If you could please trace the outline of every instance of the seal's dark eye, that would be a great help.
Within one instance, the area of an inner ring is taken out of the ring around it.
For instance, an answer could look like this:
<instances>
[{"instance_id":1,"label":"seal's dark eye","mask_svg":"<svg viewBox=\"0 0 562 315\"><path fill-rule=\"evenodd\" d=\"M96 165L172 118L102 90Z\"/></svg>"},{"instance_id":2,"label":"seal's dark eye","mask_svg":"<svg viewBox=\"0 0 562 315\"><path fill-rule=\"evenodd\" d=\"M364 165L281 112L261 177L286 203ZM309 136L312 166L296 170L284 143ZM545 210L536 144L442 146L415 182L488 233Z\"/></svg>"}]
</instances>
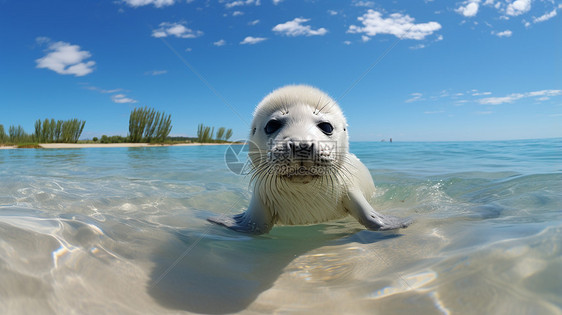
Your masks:
<instances>
[{"instance_id":1,"label":"seal's dark eye","mask_svg":"<svg viewBox=\"0 0 562 315\"><path fill-rule=\"evenodd\" d=\"M323 132L328 135L332 134L334 128L333 127L330 123L326 122L322 122L317 125L318 128L322 130L322 132Z\"/></svg>"},{"instance_id":2,"label":"seal's dark eye","mask_svg":"<svg viewBox=\"0 0 562 315\"><path fill-rule=\"evenodd\" d=\"M273 119L266 124L264 130L266 134L271 134L275 132L281 128L282 127L282 123L280 121Z\"/></svg>"}]
</instances>

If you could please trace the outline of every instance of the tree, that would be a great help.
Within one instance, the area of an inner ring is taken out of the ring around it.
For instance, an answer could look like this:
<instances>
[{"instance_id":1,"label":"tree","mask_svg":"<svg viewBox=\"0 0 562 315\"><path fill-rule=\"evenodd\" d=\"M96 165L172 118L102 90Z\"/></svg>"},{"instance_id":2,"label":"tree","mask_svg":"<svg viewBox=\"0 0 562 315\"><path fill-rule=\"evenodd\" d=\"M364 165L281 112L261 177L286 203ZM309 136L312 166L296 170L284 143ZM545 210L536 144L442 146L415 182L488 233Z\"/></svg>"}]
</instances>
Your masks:
<instances>
[{"instance_id":1,"label":"tree","mask_svg":"<svg viewBox=\"0 0 562 315\"><path fill-rule=\"evenodd\" d=\"M171 115L168 115L166 118L163 113L158 124L158 127L156 131L156 138L163 143L168 136L171 131L172 127L171 120Z\"/></svg>"},{"instance_id":2,"label":"tree","mask_svg":"<svg viewBox=\"0 0 562 315\"><path fill-rule=\"evenodd\" d=\"M56 124L54 135L55 142L59 142L61 141L62 133L62 126L64 123L64 121L60 120L58 120Z\"/></svg>"},{"instance_id":3,"label":"tree","mask_svg":"<svg viewBox=\"0 0 562 315\"><path fill-rule=\"evenodd\" d=\"M4 126L1 123L0 125L0 144L2 144L6 143L7 139L8 138L6 133L5 132Z\"/></svg>"},{"instance_id":4,"label":"tree","mask_svg":"<svg viewBox=\"0 0 562 315\"><path fill-rule=\"evenodd\" d=\"M232 137L232 133L233 133L232 129L228 129L226 132L225 136L225 140L227 141Z\"/></svg>"},{"instance_id":5,"label":"tree","mask_svg":"<svg viewBox=\"0 0 562 315\"><path fill-rule=\"evenodd\" d=\"M37 142L41 142L41 138L42 124L40 119L38 119L35 123L35 138Z\"/></svg>"},{"instance_id":6,"label":"tree","mask_svg":"<svg viewBox=\"0 0 562 315\"><path fill-rule=\"evenodd\" d=\"M12 126L9 127L9 139L11 143L15 144L20 143L31 140L29 135L26 133L21 125L16 126L18 127L12 125Z\"/></svg>"},{"instance_id":7,"label":"tree","mask_svg":"<svg viewBox=\"0 0 562 315\"><path fill-rule=\"evenodd\" d=\"M40 119L35 122L35 141L48 143L50 142L61 143L59 142L68 143L76 143L78 140L82 132L86 122L75 118L67 121L60 120L56 121L53 119L45 119L42 123Z\"/></svg>"},{"instance_id":8,"label":"tree","mask_svg":"<svg viewBox=\"0 0 562 315\"><path fill-rule=\"evenodd\" d=\"M212 142L214 130L214 127L204 126L203 124L199 124L198 128L197 137L198 138L197 142L202 143L207 143Z\"/></svg>"},{"instance_id":9,"label":"tree","mask_svg":"<svg viewBox=\"0 0 562 315\"><path fill-rule=\"evenodd\" d=\"M217 132L216 139L218 141L222 141L225 133L225 129L224 127L220 127Z\"/></svg>"},{"instance_id":10,"label":"tree","mask_svg":"<svg viewBox=\"0 0 562 315\"><path fill-rule=\"evenodd\" d=\"M149 142L153 140L164 142L170 133L172 128L171 119L171 115L166 116L164 112L160 112L146 106L143 108L137 108L132 111L130 115L129 126L129 136L131 142L140 142L144 141Z\"/></svg>"},{"instance_id":11,"label":"tree","mask_svg":"<svg viewBox=\"0 0 562 315\"><path fill-rule=\"evenodd\" d=\"M49 119L45 119L43 123L42 132L42 142L49 142L50 136L50 123Z\"/></svg>"}]
</instances>

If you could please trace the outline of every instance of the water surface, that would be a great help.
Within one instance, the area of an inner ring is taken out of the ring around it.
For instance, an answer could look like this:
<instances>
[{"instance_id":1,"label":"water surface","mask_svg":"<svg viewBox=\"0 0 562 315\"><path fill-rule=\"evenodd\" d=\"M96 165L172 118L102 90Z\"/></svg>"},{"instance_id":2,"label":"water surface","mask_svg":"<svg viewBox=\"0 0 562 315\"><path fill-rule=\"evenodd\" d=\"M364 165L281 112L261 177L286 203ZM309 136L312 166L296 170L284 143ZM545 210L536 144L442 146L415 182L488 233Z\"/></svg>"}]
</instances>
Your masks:
<instances>
[{"instance_id":1,"label":"water surface","mask_svg":"<svg viewBox=\"0 0 562 315\"><path fill-rule=\"evenodd\" d=\"M409 229L385 233L367 231L351 218L318 225L274 228L270 234L256 237L236 233L206 222L208 216L244 211L251 197L248 178L231 173L224 163L225 146L64 149L30 149L0 150L0 313L182 313L355 313L430 314L449 313L562 314L562 139L497 142L389 143L351 143L351 150L369 167L378 190L370 204L382 212L417 220Z\"/></svg>"}]
</instances>

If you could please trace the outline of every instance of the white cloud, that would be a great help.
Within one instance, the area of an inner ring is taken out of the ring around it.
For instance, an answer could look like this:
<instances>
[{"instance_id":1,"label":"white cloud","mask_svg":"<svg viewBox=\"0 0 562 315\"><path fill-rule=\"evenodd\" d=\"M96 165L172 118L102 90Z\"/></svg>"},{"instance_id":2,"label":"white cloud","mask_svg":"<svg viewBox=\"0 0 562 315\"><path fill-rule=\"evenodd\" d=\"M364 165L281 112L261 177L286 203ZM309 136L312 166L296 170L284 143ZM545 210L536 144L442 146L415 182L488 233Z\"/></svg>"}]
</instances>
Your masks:
<instances>
[{"instance_id":1,"label":"white cloud","mask_svg":"<svg viewBox=\"0 0 562 315\"><path fill-rule=\"evenodd\" d=\"M45 37L44 36L40 37L37 37L36 40L35 40L38 45L48 44L52 41L51 40L49 37Z\"/></svg>"},{"instance_id":2,"label":"white cloud","mask_svg":"<svg viewBox=\"0 0 562 315\"><path fill-rule=\"evenodd\" d=\"M314 30L308 25L303 25L301 24L307 22L311 19L299 18L295 18L294 20L290 21L280 24L276 25L272 30L283 35L290 36L313 36L317 35L321 36L327 34L327 29L321 28Z\"/></svg>"},{"instance_id":3,"label":"white cloud","mask_svg":"<svg viewBox=\"0 0 562 315\"><path fill-rule=\"evenodd\" d=\"M543 15L537 18L533 18L533 23L537 23L546 21L556 16L557 15L557 11L555 8L553 11L546 13Z\"/></svg>"},{"instance_id":4,"label":"white cloud","mask_svg":"<svg viewBox=\"0 0 562 315\"><path fill-rule=\"evenodd\" d=\"M513 102L522 98L525 97L524 94L516 93L507 96L501 97L492 97L480 99L478 102L481 104L496 105L502 104L505 103L513 103Z\"/></svg>"},{"instance_id":5,"label":"white cloud","mask_svg":"<svg viewBox=\"0 0 562 315\"><path fill-rule=\"evenodd\" d=\"M375 3L372 1L359 1L355 0L357 1L353 1L353 5L357 7L374 7Z\"/></svg>"},{"instance_id":6,"label":"white cloud","mask_svg":"<svg viewBox=\"0 0 562 315\"><path fill-rule=\"evenodd\" d=\"M94 86L90 86L88 85L84 87L84 88L89 90L98 92L104 94L113 94L111 97L112 102L117 103L137 103L137 100L135 100L123 94L123 89L119 88L115 89L104 89ZM153 71L149 71L144 74L151 75L156 75L165 73L168 71L162 70L157 70Z\"/></svg>"},{"instance_id":7,"label":"white cloud","mask_svg":"<svg viewBox=\"0 0 562 315\"><path fill-rule=\"evenodd\" d=\"M362 35L361 38L362 42L368 42L371 38L365 35Z\"/></svg>"},{"instance_id":8,"label":"white cloud","mask_svg":"<svg viewBox=\"0 0 562 315\"><path fill-rule=\"evenodd\" d=\"M191 52L192 50L192 48L186 48L185 51L187 52Z\"/></svg>"},{"instance_id":9,"label":"white cloud","mask_svg":"<svg viewBox=\"0 0 562 315\"><path fill-rule=\"evenodd\" d=\"M164 7L167 6L175 4L175 0L123 0L125 3L132 7L139 7L149 5L153 5L158 8Z\"/></svg>"},{"instance_id":10,"label":"white cloud","mask_svg":"<svg viewBox=\"0 0 562 315\"><path fill-rule=\"evenodd\" d=\"M368 36L374 36L378 34L388 34L393 35L399 38L422 40L427 36L442 28L438 22L433 22L414 24L415 19L407 15L403 15L399 13L390 14L388 18L383 18L380 12L369 9L367 13L357 18L363 25L361 28L361 26L351 25L347 32L350 33L364 33Z\"/></svg>"},{"instance_id":11,"label":"white cloud","mask_svg":"<svg viewBox=\"0 0 562 315\"><path fill-rule=\"evenodd\" d=\"M259 19L251 21L247 24L253 26L258 24L260 21Z\"/></svg>"},{"instance_id":12,"label":"white cloud","mask_svg":"<svg viewBox=\"0 0 562 315\"><path fill-rule=\"evenodd\" d=\"M122 91L122 89L118 88L116 89L107 90L101 89L100 92L103 93L116 93Z\"/></svg>"},{"instance_id":13,"label":"white cloud","mask_svg":"<svg viewBox=\"0 0 562 315\"><path fill-rule=\"evenodd\" d=\"M247 36L244 40L239 43L242 44L249 44L251 45L256 44L263 41L267 40L267 38L259 37L257 37Z\"/></svg>"},{"instance_id":14,"label":"white cloud","mask_svg":"<svg viewBox=\"0 0 562 315\"><path fill-rule=\"evenodd\" d=\"M492 34L497 36L500 37L510 37L512 35L512 31L510 30L504 30L506 31L498 32L492 31Z\"/></svg>"},{"instance_id":15,"label":"white cloud","mask_svg":"<svg viewBox=\"0 0 562 315\"><path fill-rule=\"evenodd\" d=\"M412 93L411 96L413 97L405 101L407 103L415 102L416 101L423 100L422 98L423 94L421 93Z\"/></svg>"},{"instance_id":16,"label":"white cloud","mask_svg":"<svg viewBox=\"0 0 562 315\"><path fill-rule=\"evenodd\" d=\"M422 49L426 47L426 45L422 44L417 44L419 45L410 46L409 48L413 50Z\"/></svg>"},{"instance_id":17,"label":"white cloud","mask_svg":"<svg viewBox=\"0 0 562 315\"><path fill-rule=\"evenodd\" d=\"M454 106L463 106L464 104L470 102L467 100L456 100L454 104Z\"/></svg>"},{"instance_id":18,"label":"white cloud","mask_svg":"<svg viewBox=\"0 0 562 315\"><path fill-rule=\"evenodd\" d=\"M346 45L351 45L351 41L346 40L347 41L342 42Z\"/></svg>"},{"instance_id":19,"label":"white cloud","mask_svg":"<svg viewBox=\"0 0 562 315\"><path fill-rule=\"evenodd\" d=\"M239 0L235 1L227 2L225 5L225 7L229 9L234 7L241 6L250 5L255 4L253 5L259 6L260 4L260 0L248 0L244 1L242 0Z\"/></svg>"},{"instance_id":20,"label":"white cloud","mask_svg":"<svg viewBox=\"0 0 562 315\"><path fill-rule=\"evenodd\" d=\"M530 97L544 96L549 97L562 95L562 90L542 90L540 91L530 92L526 94Z\"/></svg>"},{"instance_id":21,"label":"white cloud","mask_svg":"<svg viewBox=\"0 0 562 315\"><path fill-rule=\"evenodd\" d=\"M145 75L150 75L155 76L165 74L167 73L167 70L152 70L154 71L149 71L145 72Z\"/></svg>"},{"instance_id":22,"label":"white cloud","mask_svg":"<svg viewBox=\"0 0 562 315\"><path fill-rule=\"evenodd\" d=\"M78 76L83 76L93 72L93 68L96 62L92 61L87 61L85 60L91 57L91 52L80 50L80 46L60 41L59 42L51 43L46 51L47 55L41 58L35 60L37 64L36 68L44 68L52 70L60 74L68 74ZM47 43L50 41L46 38L38 38L38 42Z\"/></svg>"},{"instance_id":23,"label":"white cloud","mask_svg":"<svg viewBox=\"0 0 562 315\"><path fill-rule=\"evenodd\" d=\"M338 15L338 12L334 10L329 10L327 11L329 15L333 16Z\"/></svg>"},{"instance_id":24,"label":"white cloud","mask_svg":"<svg viewBox=\"0 0 562 315\"><path fill-rule=\"evenodd\" d=\"M528 13L532 8L533 0L486 0L482 5L494 8L502 15L498 16L500 20L508 20L513 17L519 16ZM557 10L562 8L562 4L557 4L558 0L540 0L541 7L550 7L550 11L546 11L542 16L537 17L533 16L532 22L528 20L523 20L525 27L529 27L532 23L538 23L551 19L557 15ZM467 1L477 1L475 0L464 0ZM535 1L533 2L537 3L540 1Z\"/></svg>"},{"instance_id":25,"label":"white cloud","mask_svg":"<svg viewBox=\"0 0 562 315\"><path fill-rule=\"evenodd\" d=\"M472 93L472 96L479 96L486 95L490 95L493 93L489 92L478 92L476 91Z\"/></svg>"},{"instance_id":26,"label":"white cloud","mask_svg":"<svg viewBox=\"0 0 562 315\"><path fill-rule=\"evenodd\" d=\"M494 97L484 98L477 101L481 104L496 105L507 103L513 103L513 102L523 98L534 97L540 97L536 100L542 101L550 99L550 97L562 95L562 90L542 90L538 91L523 93L515 93L502 97Z\"/></svg>"},{"instance_id":27,"label":"white cloud","mask_svg":"<svg viewBox=\"0 0 562 315\"><path fill-rule=\"evenodd\" d=\"M506 9L506 14L512 16L517 16L523 14L527 12L531 9L531 0L516 0L515 2L509 3Z\"/></svg>"},{"instance_id":28,"label":"white cloud","mask_svg":"<svg viewBox=\"0 0 562 315\"><path fill-rule=\"evenodd\" d=\"M161 22L158 29L153 30L152 35L153 37L160 38L164 37L173 36L180 38L195 38L203 35L203 32L198 30L196 31L186 27L183 22L177 23Z\"/></svg>"},{"instance_id":29,"label":"white cloud","mask_svg":"<svg viewBox=\"0 0 562 315\"><path fill-rule=\"evenodd\" d=\"M472 17L476 16L477 12L478 12L480 0L468 0L470 1L466 1L458 8L454 11L460 14L461 14L466 17Z\"/></svg>"},{"instance_id":30,"label":"white cloud","mask_svg":"<svg viewBox=\"0 0 562 315\"><path fill-rule=\"evenodd\" d=\"M116 93L122 91L122 89L120 88L108 90L106 89L102 89L98 87L94 86L90 86L86 84L87 85L83 87L88 90L94 91L105 94L108 93Z\"/></svg>"},{"instance_id":31,"label":"white cloud","mask_svg":"<svg viewBox=\"0 0 562 315\"><path fill-rule=\"evenodd\" d=\"M237 16L244 15L244 12L240 11L234 11L232 14L232 16Z\"/></svg>"},{"instance_id":32,"label":"white cloud","mask_svg":"<svg viewBox=\"0 0 562 315\"><path fill-rule=\"evenodd\" d=\"M273 4L276 5L277 5L285 0L273 0Z\"/></svg>"},{"instance_id":33,"label":"white cloud","mask_svg":"<svg viewBox=\"0 0 562 315\"><path fill-rule=\"evenodd\" d=\"M126 96L127 95L121 94L117 94L112 96L111 95L111 100L115 103L137 103L137 101Z\"/></svg>"},{"instance_id":34,"label":"white cloud","mask_svg":"<svg viewBox=\"0 0 562 315\"><path fill-rule=\"evenodd\" d=\"M223 39L221 39L213 43L213 45L218 46L218 47L226 45L226 41Z\"/></svg>"}]
</instances>

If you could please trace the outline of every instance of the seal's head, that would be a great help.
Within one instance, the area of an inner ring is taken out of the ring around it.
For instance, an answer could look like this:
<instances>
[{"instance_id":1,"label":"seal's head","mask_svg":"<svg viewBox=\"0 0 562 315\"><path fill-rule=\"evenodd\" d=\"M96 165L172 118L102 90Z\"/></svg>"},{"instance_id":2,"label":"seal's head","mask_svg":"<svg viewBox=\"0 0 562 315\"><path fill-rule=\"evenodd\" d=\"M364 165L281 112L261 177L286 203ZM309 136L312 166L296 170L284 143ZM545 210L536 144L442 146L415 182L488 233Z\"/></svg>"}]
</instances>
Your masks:
<instances>
[{"instance_id":1,"label":"seal's head","mask_svg":"<svg viewBox=\"0 0 562 315\"><path fill-rule=\"evenodd\" d=\"M255 109L250 138L250 156L255 169L254 178L260 178L266 176L273 176L293 182L307 183L313 180L327 176L331 177L341 173L348 149L347 123L340 108L332 98L318 89L304 85L291 85L277 89L265 97Z\"/></svg>"}]
</instances>

